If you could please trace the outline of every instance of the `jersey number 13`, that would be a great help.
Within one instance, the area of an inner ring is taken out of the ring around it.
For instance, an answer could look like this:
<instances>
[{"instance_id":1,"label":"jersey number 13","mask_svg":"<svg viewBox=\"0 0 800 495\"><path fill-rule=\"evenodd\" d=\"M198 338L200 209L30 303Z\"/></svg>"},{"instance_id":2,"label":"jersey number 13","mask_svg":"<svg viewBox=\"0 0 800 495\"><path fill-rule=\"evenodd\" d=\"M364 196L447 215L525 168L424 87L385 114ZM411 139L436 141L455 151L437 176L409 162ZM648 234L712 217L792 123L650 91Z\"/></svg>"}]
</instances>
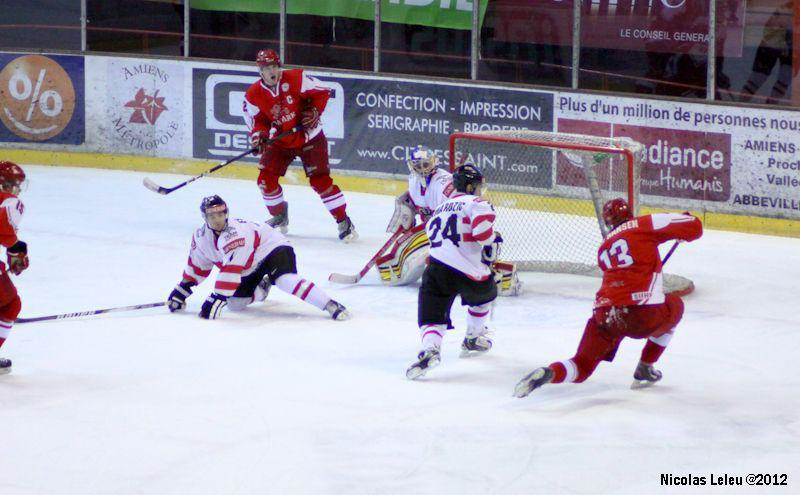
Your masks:
<instances>
[{"instance_id":1,"label":"jersey number 13","mask_svg":"<svg viewBox=\"0 0 800 495\"><path fill-rule=\"evenodd\" d=\"M634 263L634 259L630 256L627 242L623 239L617 239L610 247L599 254L599 259L601 264L605 265L605 269L610 269L614 267L626 267L630 266Z\"/></svg>"}]
</instances>

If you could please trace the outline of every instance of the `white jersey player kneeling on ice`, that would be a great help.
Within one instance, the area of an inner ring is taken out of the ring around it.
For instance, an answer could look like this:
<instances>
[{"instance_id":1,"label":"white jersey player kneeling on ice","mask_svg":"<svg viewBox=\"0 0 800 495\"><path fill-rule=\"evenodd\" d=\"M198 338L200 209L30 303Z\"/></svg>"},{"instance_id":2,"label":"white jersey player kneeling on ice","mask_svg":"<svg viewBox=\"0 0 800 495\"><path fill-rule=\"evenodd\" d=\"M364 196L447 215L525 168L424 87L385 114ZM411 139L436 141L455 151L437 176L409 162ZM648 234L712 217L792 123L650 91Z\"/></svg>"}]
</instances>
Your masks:
<instances>
[{"instance_id":1,"label":"white jersey player kneeling on ice","mask_svg":"<svg viewBox=\"0 0 800 495\"><path fill-rule=\"evenodd\" d=\"M453 175L454 195L434 211L425 228L430 242L430 261L422 276L422 282L419 292L418 319L423 349L419 352L417 361L408 368L406 375L409 379L415 379L426 374L429 369L438 365L440 361L440 348L449 319L449 313L456 296L461 296L462 305L468 306L467 329L462 345L462 356L486 352L492 347L492 341L487 336L486 324L491 308L491 304L497 296L497 286L493 278L490 266L496 261L502 239L494 230L495 212L491 203L480 197L483 180L483 174L472 164L466 164L459 167Z\"/></svg>"},{"instance_id":2,"label":"white jersey player kneeling on ice","mask_svg":"<svg viewBox=\"0 0 800 495\"><path fill-rule=\"evenodd\" d=\"M394 234L401 233L386 253L376 259L376 266L382 283L389 285L405 285L416 282L422 276L429 251L429 244L425 229L425 225L439 206L450 199L455 192L452 176L448 171L438 167L438 158L433 150L425 146L418 146L412 151L407 164L410 172L408 180L408 191L399 196L395 202L395 211L387 227L387 232ZM521 287L514 264L500 261L491 266L497 283L500 295L519 295ZM416 225L416 215L420 216L421 223Z\"/></svg>"},{"instance_id":3,"label":"white jersey player kneeling on ice","mask_svg":"<svg viewBox=\"0 0 800 495\"><path fill-rule=\"evenodd\" d=\"M333 319L342 321L350 317L344 306L330 298L322 289L297 274L295 254L287 239L277 230L268 225L239 219L228 220L228 209L226 204L218 195L204 198L200 207L205 223L193 236L188 261L180 283L173 289L168 298L168 306L171 312L186 308L186 297L192 294L192 288L206 279L215 265L219 271L214 290L203 303L199 316L206 319L216 319L226 305L232 311L242 310L249 304L266 300L271 284L330 314Z\"/></svg>"}]
</instances>

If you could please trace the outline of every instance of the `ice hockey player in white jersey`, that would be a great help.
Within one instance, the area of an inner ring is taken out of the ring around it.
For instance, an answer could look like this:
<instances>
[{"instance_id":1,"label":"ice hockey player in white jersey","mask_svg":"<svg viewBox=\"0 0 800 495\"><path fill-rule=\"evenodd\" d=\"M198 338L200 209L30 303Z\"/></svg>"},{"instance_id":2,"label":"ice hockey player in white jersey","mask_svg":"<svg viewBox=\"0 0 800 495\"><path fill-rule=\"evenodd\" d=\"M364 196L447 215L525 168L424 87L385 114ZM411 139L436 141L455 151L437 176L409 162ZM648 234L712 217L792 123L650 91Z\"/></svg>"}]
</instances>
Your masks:
<instances>
[{"instance_id":1,"label":"ice hockey player in white jersey","mask_svg":"<svg viewBox=\"0 0 800 495\"><path fill-rule=\"evenodd\" d=\"M423 349L419 352L417 361L408 368L406 375L408 379L416 379L440 363L440 348L449 318L449 312L456 296L460 296L462 304L468 306L467 329L462 345L462 355L478 354L488 351L492 346L492 342L487 336L486 322L489 316L492 301L497 297L497 287L490 267L497 258L502 239L494 230L495 212L491 203L480 197L483 181L483 174L473 164L464 164L457 169L453 175L454 194L444 203L435 209L426 226L427 235L430 241L430 262L423 274L418 300L418 322L421 334Z\"/></svg>"},{"instance_id":2,"label":"ice hockey player in white jersey","mask_svg":"<svg viewBox=\"0 0 800 495\"><path fill-rule=\"evenodd\" d=\"M265 300L271 284L322 310L327 311L334 320L346 320L350 315L344 306L330 298L322 289L297 274L295 254L287 239L277 230L268 225L239 219L228 219L228 209L226 204L218 195L203 198L200 209L205 223L193 235L188 261L181 280L168 296L168 306L171 312L184 309L192 288L205 280L215 265L220 270L213 291L203 303L199 316L206 319L216 319L226 305L232 311L243 310L248 304Z\"/></svg>"}]
</instances>

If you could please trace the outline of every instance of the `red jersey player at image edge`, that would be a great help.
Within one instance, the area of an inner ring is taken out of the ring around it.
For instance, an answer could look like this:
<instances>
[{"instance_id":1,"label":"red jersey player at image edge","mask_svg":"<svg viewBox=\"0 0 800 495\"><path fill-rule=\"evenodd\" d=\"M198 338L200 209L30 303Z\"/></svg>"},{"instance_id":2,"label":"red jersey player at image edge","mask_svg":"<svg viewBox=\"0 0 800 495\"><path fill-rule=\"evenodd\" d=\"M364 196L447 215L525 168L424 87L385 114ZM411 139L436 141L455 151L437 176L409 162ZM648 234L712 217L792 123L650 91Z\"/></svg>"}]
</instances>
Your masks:
<instances>
[{"instance_id":1,"label":"red jersey player at image edge","mask_svg":"<svg viewBox=\"0 0 800 495\"><path fill-rule=\"evenodd\" d=\"M688 213L679 214L665 213L633 217L627 202L620 197L605 203L603 210L603 218L610 231L598 250L598 264L603 273L602 285L596 296L593 313L588 320L576 353L572 358L535 369L518 383L514 392L515 397L524 397L534 390L548 383L583 382L590 376L601 361L612 361L620 343L624 338L647 339L634 374L633 389L651 385L662 379L662 372L653 368L671 339L684 311L684 303L678 294L665 294L663 288L662 263L658 249L659 244L674 240L691 242L701 237L703 230L700 220Z\"/></svg>"},{"instance_id":2,"label":"red jersey player at image edge","mask_svg":"<svg viewBox=\"0 0 800 495\"><path fill-rule=\"evenodd\" d=\"M8 337L11 329L21 309L21 300L8 272L19 276L29 265L26 243L17 237L17 233L24 211L24 206L17 196L25 189L26 181L25 174L21 167L11 161L0 161L0 243L6 248L8 267L0 261L0 350ZM0 375L10 373L12 364L10 359L0 357Z\"/></svg>"},{"instance_id":3,"label":"red jersey player at image edge","mask_svg":"<svg viewBox=\"0 0 800 495\"><path fill-rule=\"evenodd\" d=\"M272 218L267 221L269 225L286 233L289 223L288 206L278 179L284 176L290 163L296 158L300 159L309 182L337 223L339 238L345 242L355 241L358 235L352 222L346 211L346 200L340 188L334 184L330 174L327 139L319 121L330 97L330 91L315 78L304 73L303 69L283 69L278 53L270 49L258 51L256 62L261 77L246 91L243 106L245 118L250 129L252 146L260 148L256 153L260 153L258 184L266 206ZM301 123L303 129L272 142L268 141L289 130Z\"/></svg>"}]
</instances>

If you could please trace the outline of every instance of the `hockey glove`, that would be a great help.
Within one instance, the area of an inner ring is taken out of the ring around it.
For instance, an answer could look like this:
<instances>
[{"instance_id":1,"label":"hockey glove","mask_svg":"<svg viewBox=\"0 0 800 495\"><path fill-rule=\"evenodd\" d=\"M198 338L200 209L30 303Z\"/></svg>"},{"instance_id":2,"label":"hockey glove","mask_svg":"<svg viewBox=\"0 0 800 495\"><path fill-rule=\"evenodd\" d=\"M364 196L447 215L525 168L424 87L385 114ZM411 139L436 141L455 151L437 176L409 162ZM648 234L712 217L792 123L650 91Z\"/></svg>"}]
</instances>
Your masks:
<instances>
[{"instance_id":1,"label":"hockey glove","mask_svg":"<svg viewBox=\"0 0 800 495\"><path fill-rule=\"evenodd\" d=\"M170 312L184 309L186 306L186 298L192 294L192 288L195 284L187 280L184 280L176 285L170 294L167 302Z\"/></svg>"},{"instance_id":2,"label":"hockey glove","mask_svg":"<svg viewBox=\"0 0 800 495\"><path fill-rule=\"evenodd\" d=\"M308 107L301 111L301 122L304 128L309 130L315 128L319 125L320 119L320 113L318 109L312 105L313 106Z\"/></svg>"},{"instance_id":3,"label":"hockey glove","mask_svg":"<svg viewBox=\"0 0 800 495\"><path fill-rule=\"evenodd\" d=\"M481 261L486 265L491 267L493 263L497 260L500 252L500 246L503 242L503 239L499 232L495 232L495 239L489 244L483 247L481 254Z\"/></svg>"},{"instance_id":4,"label":"hockey glove","mask_svg":"<svg viewBox=\"0 0 800 495\"><path fill-rule=\"evenodd\" d=\"M219 316L223 309L227 304L227 297L212 292L203 303L199 316L205 319L215 319Z\"/></svg>"},{"instance_id":5,"label":"hockey glove","mask_svg":"<svg viewBox=\"0 0 800 495\"><path fill-rule=\"evenodd\" d=\"M399 229L408 230L415 225L415 210L409 196L408 191L395 199L395 210L391 219L387 227L386 232L391 233L395 233Z\"/></svg>"},{"instance_id":6,"label":"hockey glove","mask_svg":"<svg viewBox=\"0 0 800 495\"><path fill-rule=\"evenodd\" d=\"M20 274L29 267L29 261L27 253L27 244L23 241L17 241L16 243L7 249L7 259L9 267L9 271L16 275Z\"/></svg>"},{"instance_id":7,"label":"hockey glove","mask_svg":"<svg viewBox=\"0 0 800 495\"><path fill-rule=\"evenodd\" d=\"M252 148L257 148L251 153L256 156L263 152L263 147L264 143L267 139L267 133L263 131L254 131L250 137L250 142Z\"/></svg>"}]
</instances>

